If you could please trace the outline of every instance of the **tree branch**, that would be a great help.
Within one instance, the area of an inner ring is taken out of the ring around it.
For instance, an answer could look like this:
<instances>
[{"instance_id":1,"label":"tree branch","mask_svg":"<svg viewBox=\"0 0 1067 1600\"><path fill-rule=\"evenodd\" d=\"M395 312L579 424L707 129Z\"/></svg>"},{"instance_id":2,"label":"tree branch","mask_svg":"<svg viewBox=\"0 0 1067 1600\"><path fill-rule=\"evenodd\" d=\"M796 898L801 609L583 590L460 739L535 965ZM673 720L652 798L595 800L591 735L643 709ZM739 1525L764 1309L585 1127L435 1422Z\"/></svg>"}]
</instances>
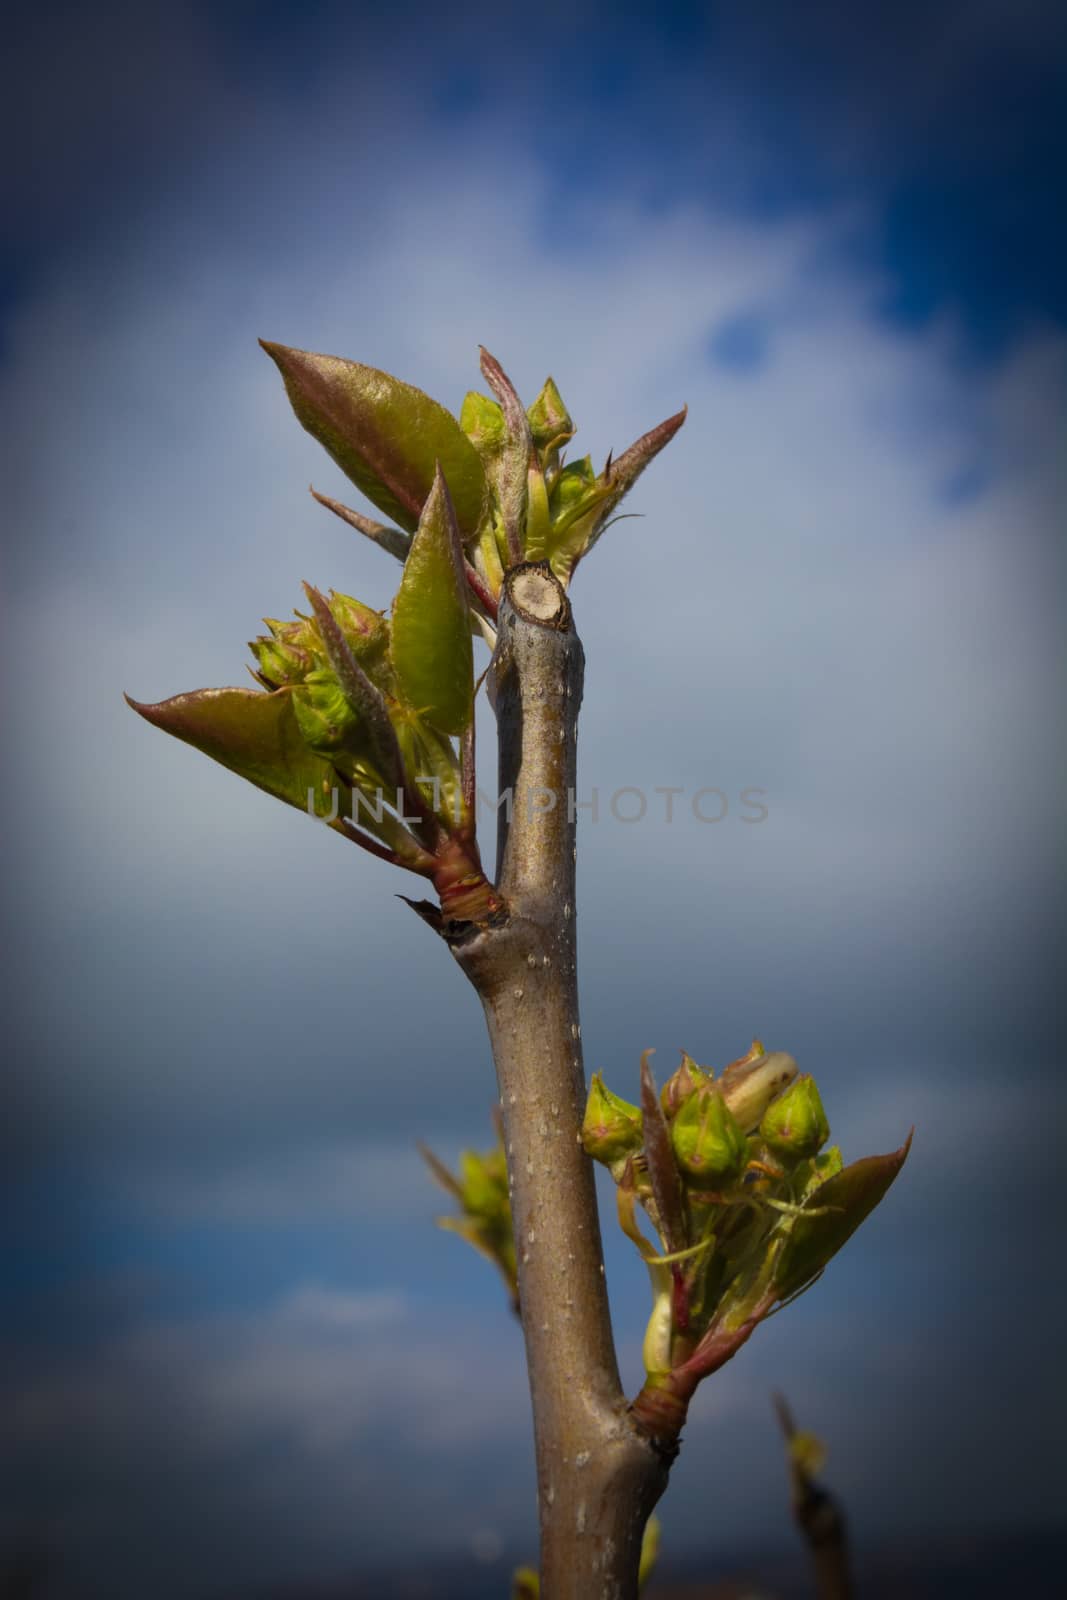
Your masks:
<instances>
[{"instance_id":1,"label":"tree branch","mask_svg":"<svg viewBox=\"0 0 1067 1600\"><path fill-rule=\"evenodd\" d=\"M574 900L576 739L584 660L566 596L546 564L526 564L510 571L500 599L498 643L490 670L491 696L499 722L500 794L511 797L500 817L497 883L507 918L452 943L454 955L483 1000L497 1070L512 1193L519 1285L534 1417L541 1527L542 1600L634 1600L643 1524L666 1484L666 1461L634 1426L621 1389L611 1330L592 1167L578 1140L585 1100L577 993Z\"/></svg>"},{"instance_id":2,"label":"tree branch","mask_svg":"<svg viewBox=\"0 0 1067 1600\"><path fill-rule=\"evenodd\" d=\"M797 1459L790 1447L797 1433L793 1417L784 1396L776 1393L773 1398L777 1416L787 1443L792 1507L794 1518L808 1546L819 1600L851 1600L854 1595L845 1516L840 1503L818 1483Z\"/></svg>"}]
</instances>

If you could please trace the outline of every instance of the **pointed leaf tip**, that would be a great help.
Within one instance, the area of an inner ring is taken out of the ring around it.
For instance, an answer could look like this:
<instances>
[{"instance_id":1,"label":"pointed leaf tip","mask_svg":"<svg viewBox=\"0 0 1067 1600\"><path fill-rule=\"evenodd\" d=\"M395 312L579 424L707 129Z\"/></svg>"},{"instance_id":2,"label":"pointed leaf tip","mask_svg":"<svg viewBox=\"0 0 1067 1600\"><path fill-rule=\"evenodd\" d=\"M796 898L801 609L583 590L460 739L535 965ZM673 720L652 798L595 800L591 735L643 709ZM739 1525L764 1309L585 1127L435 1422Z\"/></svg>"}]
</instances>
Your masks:
<instances>
[{"instance_id":1,"label":"pointed leaf tip","mask_svg":"<svg viewBox=\"0 0 1067 1600\"><path fill-rule=\"evenodd\" d=\"M448 477L463 538L474 539L486 504L487 484L479 455L454 418L445 408L417 388L379 370L346 360L260 340L261 346L279 368L296 417L370 500L407 531L414 531L432 483L435 458L440 458Z\"/></svg>"},{"instance_id":2,"label":"pointed leaf tip","mask_svg":"<svg viewBox=\"0 0 1067 1600\"><path fill-rule=\"evenodd\" d=\"M527 414L534 442L539 450L557 456L560 447L572 438L576 429L553 379L549 375L535 400L527 410Z\"/></svg>"},{"instance_id":3,"label":"pointed leaf tip","mask_svg":"<svg viewBox=\"0 0 1067 1600\"><path fill-rule=\"evenodd\" d=\"M302 736L293 709L289 687L268 691L233 687L193 691L153 704L137 702L127 695L127 701L146 721L189 744L267 792L301 810L307 810L309 790L313 792L316 812L323 816L337 791L342 808L347 802L347 788L327 763L309 749Z\"/></svg>"},{"instance_id":4,"label":"pointed leaf tip","mask_svg":"<svg viewBox=\"0 0 1067 1600\"><path fill-rule=\"evenodd\" d=\"M821 1184L810 1196L810 1214L797 1217L791 1226L775 1272L774 1285L778 1299L785 1300L797 1293L813 1280L884 1198L908 1157L914 1132L913 1128L903 1145L895 1151L858 1160Z\"/></svg>"},{"instance_id":5,"label":"pointed leaf tip","mask_svg":"<svg viewBox=\"0 0 1067 1600\"><path fill-rule=\"evenodd\" d=\"M681 410L657 425L639 438L621 455L613 460L609 456L609 464L605 471L605 477L624 494L644 469L678 432L686 420L688 409L686 404Z\"/></svg>"},{"instance_id":6,"label":"pointed leaf tip","mask_svg":"<svg viewBox=\"0 0 1067 1600\"><path fill-rule=\"evenodd\" d=\"M424 1142L420 1140L416 1142L418 1151L438 1186L462 1204L463 1189L453 1174Z\"/></svg>"},{"instance_id":7,"label":"pointed leaf tip","mask_svg":"<svg viewBox=\"0 0 1067 1600\"><path fill-rule=\"evenodd\" d=\"M314 485L309 485L309 492L317 502L403 563L410 548L411 536L401 530L379 522L351 508L334 498L316 490Z\"/></svg>"},{"instance_id":8,"label":"pointed leaf tip","mask_svg":"<svg viewBox=\"0 0 1067 1600\"><path fill-rule=\"evenodd\" d=\"M480 369L501 407L510 433L514 439L522 439L527 457L532 443L532 435L528 418L513 384L499 362L484 346L480 346Z\"/></svg>"}]
</instances>

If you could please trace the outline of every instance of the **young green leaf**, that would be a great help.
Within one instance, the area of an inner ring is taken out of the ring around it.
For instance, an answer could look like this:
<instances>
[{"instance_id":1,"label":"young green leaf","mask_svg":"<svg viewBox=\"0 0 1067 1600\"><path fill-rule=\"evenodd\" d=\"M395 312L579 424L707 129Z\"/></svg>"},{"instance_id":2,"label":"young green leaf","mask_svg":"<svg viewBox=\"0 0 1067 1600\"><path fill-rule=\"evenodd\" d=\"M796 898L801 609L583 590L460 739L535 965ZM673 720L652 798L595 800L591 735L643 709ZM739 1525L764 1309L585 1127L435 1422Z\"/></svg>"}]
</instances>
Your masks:
<instances>
[{"instance_id":1,"label":"young green leaf","mask_svg":"<svg viewBox=\"0 0 1067 1600\"><path fill-rule=\"evenodd\" d=\"M266 792L302 810L307 810L309 790L314 793L316 815L329 816L334 792L338 792L338 809L343 813L350 803L350 793L327 762L310 750L302 737L293 709L291 688L285 686L271 693L234 687L201 690L176 696L157 704L145 704L126 697L131 707L152 724L190 744Z\"/></svg>"},{"instance_id":2,"label":"young green leaf","mask_svg":"<svg viewBox=\"0 0 1067 1600\"><path fill-rule=\"evenodd\" d=\"M411 539L409 534L381 523L345 505L334 498L321 493L312 486L310 492L316 501L366 537L403 563L410 548Z\"/></svg>"},{"instance_id":3,"label":"young green leaf","mask_svg":"<svg viewBox=\"0 0 1067 1600\"><path fill-rule=\"evenodd\" d=\"M392 631L392 659L400 693L423 718L442 733L461 734L473 715L473 653L462 547L449 491L439 467L416 532L393 608Z\"/></svg>"},{"instance_id":4,"label":"young green leaf","mask_svg":"<svg viewBox=\"0 0 1067 1600\"><path fill-rule=\"evenodd\" d=\"M478 453L449 411L418 389L376 369L350 361L260 341L278 367L297 418L369 499L403 528L414 531L433 483L436 462L440 461L454 497L457 519L464 542L475 539L488 496L485 475Z\"/></svg>"},{"instance_id":5,"label":"young green leaf","mask_svg":"<svg viewBox=\"0 0 1067 1600\"><path fill-rule=\"evenodd\" d=\"M563 583L569 582L575 567L594 545L611 519L617 507L646 467L674 436L686 420L687 408L683 409L642 436L614 461L610 456L603 471L594 481L585 504L579 499L569 512L565 512L554 531L550 558L553 570ZM576 481L569 487L572 495L579 486ZM557 484L557 495L563 484Z\"/></svg>"},{"instance_id":6,"label":"young green leaf","mask_svg":"<svg viewBox=\"0 0 1067 1600\"><path fill-rule=\"evenodd\" d=\"M884 1155L868 1157L853 1163L818 1187L811 1196L812 1215L797 1217L790 1229L774 1271L774 1289L778 1298L783 1301L801 1290L819 1273L881 1201L899 1172L908 1154L912 1137L910 1133L907 1142L897 1150Z\"/></svg>"},{"instance_id":7,"label":"young green leaf","mask_svg":"<svg viewBox=\"0 0 1067 1600\"><path fill-rule=\"evenodd\" d=\"M615 493L616 502L627 492L646 467L674 436L685 422L687 415L687 406L641 436L621 455L606 465L603 476Z\"/></svg>"},{"instance_id":8,"label":"young green leaf","mask_svg":"<svg viewBox=\"0 0 1067 1600\"><path fill-rule=\"evenodd\" d=\"M425 804L437 817L447 832L453 833L472 822L473 808L466 805L463 797L460 764L451 740L431 726L406 705L398 704L393 708L394 724L405 770L413 779L421 778L423 783L413 783Z\"/></svg>"}]
</instances>

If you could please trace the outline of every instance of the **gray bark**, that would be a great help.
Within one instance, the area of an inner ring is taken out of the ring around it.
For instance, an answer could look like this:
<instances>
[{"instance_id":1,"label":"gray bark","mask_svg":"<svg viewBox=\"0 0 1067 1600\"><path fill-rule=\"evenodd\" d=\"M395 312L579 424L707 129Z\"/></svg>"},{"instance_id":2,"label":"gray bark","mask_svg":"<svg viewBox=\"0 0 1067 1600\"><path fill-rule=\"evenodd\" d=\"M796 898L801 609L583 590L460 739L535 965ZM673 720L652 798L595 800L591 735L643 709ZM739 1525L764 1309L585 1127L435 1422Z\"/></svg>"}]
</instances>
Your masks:
<instances>
[{"instance_id":1,"label":"gray bark","mask_svg":"<svg viewBox=\"0 0 1067 1600\"><path fill-rule=\"evenodd\" d=\"M546 567L526 565L509 572L500 604L498 642L489 675L500 740L500 792L512 794L510 824L501 816L496 887L507 909L494 925L453 941L453 952L483 1001L497 1071L512 1194L520 1301L533 1409L540 1511L542 1600L634 1600L644 1521L666 1485L667 1462L635 1427L621 1388L612 1337L592 1167L579 1142L585 1095L576 977L574 796L578 712L582 693L583 655L565 594Z\"/></svg>"}]
</instances>

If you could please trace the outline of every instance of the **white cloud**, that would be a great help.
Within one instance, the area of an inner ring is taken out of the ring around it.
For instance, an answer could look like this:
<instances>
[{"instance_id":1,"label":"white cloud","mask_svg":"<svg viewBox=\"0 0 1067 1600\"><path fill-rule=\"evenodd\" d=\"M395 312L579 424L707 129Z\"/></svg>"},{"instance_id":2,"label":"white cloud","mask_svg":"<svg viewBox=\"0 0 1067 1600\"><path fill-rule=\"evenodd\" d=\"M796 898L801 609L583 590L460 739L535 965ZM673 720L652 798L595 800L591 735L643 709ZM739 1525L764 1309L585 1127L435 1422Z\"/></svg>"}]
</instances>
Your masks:
<instances>
[{"instance_id":1,"label":"white cloud","mask_svg":"<svg viewBox=\"0 0 1067 1600\"><path fill-rule=\"evenodd\" d=\"M282 1320L335 1334L397 1322L404 1316L407 1303L404 1295L396 1291L382 1290L355 1292L343 1291L316 1285L303 1285L294 1290L283 1302L277 1313Z\"/></svg>"},{"instance_id":2,"label":"white cloud","mask_svg":"<svg viewBox=\"0 0 1067 1600\"><path fill-rule=\"evenodd\" d=\"M363 1141L342 1143L318 1140L309 1146L275 1149L265 1156L220 1156L212 1167L191 1168L186 1164L144 1166L119 1175L114 1186L117 1200L151 1219L184 1224L208 1221L224 1226L252 1223L268 1227L289 1223L362 1221L379 1217L416 1224L434 1213L435 1194L413 1142L393 1145Z\"/></svg>"},{"instance_id":3,"label":"white cloud","mask_svg":"<svg viewBox=\"0 0 1067 1600\"><path fill-rule=\"evenodd\" d=\"M1012 1004L1044 886L1058 789L1046 781L1054 679L1051 539L1066 360L1062 339L1039 330L997 370L963 368L948 325L904 337L875 314L878 285L836 251L855 214L757 222L694 204L653 212L621 182L611 202L567 192L496 129L407 131L372 94L355 121L328 96L325 125L222 153L190 203L131 225L119 257L89 244L14 320L0 394L10 457L11 594L5 623L18 780L6 794L22 918L8 955L25 1090L69 1142L139 1162L126 1213L172 1224L329 1222L378 1210L413 1224L436 1203L409 1141L468 1124L479 1145L493 1083L476 1008L440 949L389 896L410 886L136 721L118 698L242 679L243 644L262 613L285 613L305 576L387 603L395 571L310 504L306 481L349 495L334 468L293 422L255 336L264 334L386 365L458 407L484 340L530 394L551 367L596 460L688 400L690 422L632 497L645 521L619 523L577 578L574 599L589 658L581 784L765 786L772 816L764 830L585 828L581 882L588 1039L688 1046L708 1059L758 999L788 1033L793 1006L856 1089L835 1119L850 1155L885 1146L917 1120L916 1173L963 1185L975 1144L987 1152L999 1131L997 1092L978 1088L960 1106L948 1077L971 1084L976 1002ZM515 1338L421 1310L400 1262L394 1279L356 1290L301 1282L267 1312L142 1326L68 1362L10 1371L14 1447L72 1461L86 1526L105 1524L153 1461L172 1496L209 1466L227 1517L233 1500L343 1553L355 1503L368 1535L389 1542L412 1469L469 1454L496 1461L501 1520L519 1526L527 1405ZM939 1079L868 1080L914 1015L959 1039L929 1052ZM710 364L708 337L741 313L766 324L768 361L746 376ZM436 1526L460 1528L473 1479L446 1473L425 1490ZM581 247L566 244L567 205L584 208ZM206 1476L178 1531L191 1538L203 1509ZM973 497L949 492L971 472L984 482Z\"/></svg>"},{"instance_id":4,"label":"white cloud","mask_svg":"<svg viewBox=\"0 0 1067 1600\"><path fill-rule=\"evenodd\" d=\"M4 640L16 663L44 636L57 642L13 716L27 782L11 799L21 878L37 904L27 937L86 918L111 924L93 984L97 1004L164 988L191 956L244 945L226 992L241 1011L242 971L355 972L365 1035L376 1036L400 971L444 1006L451 978L386 898L403 883L136 721L118 699L122 686L150 698L207 681L241 681L244 644L261 612L284 613L306 575L387 603L395 572L375 550L360 548L305 496L307 478L347 495L338 473L289 416L274 371L253 343L260 331L384 363L458 405L484 339L530 393L551 366L597 459L687 399L690 422L631 497L644 521L619 523L577 577L574 598L589 657L581 783L766 788L772 817L762 830L603 826L584 837L583 899L610 910L621 866L662 885L649 919L691 930L694 886L730 896L732 936L773 967L797 923L822 917L827 885L891 927L903 907L958 919L962 898L1012 899L1040 874L1054 791L1043 783L1053 630L1044 554L1066 363L1062 341L1039 335L997 372L957 366L949 327L903 337L874 314L874 284L834 252L854 214L774 224L687 205L653 214L626 192L587 205L587 243L572 251L543 226L560 202L546 175L504 139L468 163L469 130L393 150L390 188L371 182L373 148L362 146L347 185L343 159L301 187L294 153L271 204L292 211L281 233L245 214L204 253L172 218L131 232L121 274L93 252L16 321L0 395L16 460L16 525L22 534L21 595ZM191 1090L206 1081L220 1115L237 1090L273 1115L259 1088L334 1083L346 1067L333 1048L217 1068L199 1041L147 1073L140 1053L116 1047L74 1086L73 1107L120 1094L143 1115L192 1116ZM767 319L769 361L741 377L708 362L708 334L724 318L749 310ZM414 1059L424 1035L419 1007L395 1021L400 1059ZM344 951L300 909L343 906ZM45 1076L80 1048L59 1015ZM947 486L974 467L988 479L983 494L952 502ZM266 170L264 152L224 173L226 183ZM212 980L180 1027L219 1003ZM1029 836L1018 844L1015 817L1025 807ZM66 782L40 786L58 760ZM780 906L777 936L764 908Z\"/></svg>"},{"instance_id":5,"label":"white cloud","mask_svg":"<svg viewBox=\"0 0 1067 1600\"><path fill-rule=\"evenodd\" d=\"M299 1285L270 1307L179 1322L147 1322L69 1356L23 1352L4 1366L5 1459L22 1473L18 1504L26 1524L61 1546L67 1564L106 1575L110 1593L136 1593L144 1559L160 1569L151 1592L178 1597L202 1588L209 1570L215 1583L253 1582L291 1562L298 1574L365 1567L401 1549L411 1515L419 1518L419 1546L463 1552L480 1525L511 1541L526 1529L530 1490L524 1472L509 1471L507 1484L479 1483L482 1472L525 1433L527 1402L517 1335L502 1340L470 1318L439 1315L428 1321L396 1286L352 1289L312 1282Z\"/></svg>"}]
</instances>

